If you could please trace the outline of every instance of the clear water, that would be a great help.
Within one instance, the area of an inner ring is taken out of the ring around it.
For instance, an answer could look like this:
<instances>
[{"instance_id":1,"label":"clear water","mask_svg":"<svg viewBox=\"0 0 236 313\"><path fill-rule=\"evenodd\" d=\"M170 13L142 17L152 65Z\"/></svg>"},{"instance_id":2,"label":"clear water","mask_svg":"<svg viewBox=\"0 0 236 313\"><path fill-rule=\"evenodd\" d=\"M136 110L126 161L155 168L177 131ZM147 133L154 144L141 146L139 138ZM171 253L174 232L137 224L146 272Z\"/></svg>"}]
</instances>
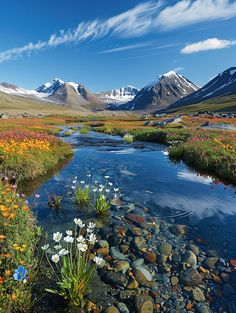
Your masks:
<instances>
[{"instance_id":1,"label":"clear water","mask_svg":"<svg viewBox=\"0 0 236 313\"><path fill-rule=\"evenodd\" d=\"M71 187L74 176L78 176L78 180L83 180L89 172L92 176L92 180L99 180L102 184L104 175L109 175L114 185L120 187L123 194L138 206L147 207L152 214L177 224L186 224L198 235L209 241L209 246L219 250L229 257L236 256L236 243L234 239L236 231L236 197L234 188L220 184L216 185L210 177L204 177L191 170L183 163L173 164L169 159L166 146L158 144L140 143L127 144L119 137L91 132L86 135L76 133L65 139L73 144L75 151L73 158L56 174L43 183L33 191L41 195L35 206L35 211L38 222L50 233L57 230L64 230L69 228L73 218L79 216L91 218L90 213L79 212L71 199ZM57 214L48 208L48 194L63 195L63 210ZM30 202L34 201L31 195Z\"/></svg>"}]
</instances>

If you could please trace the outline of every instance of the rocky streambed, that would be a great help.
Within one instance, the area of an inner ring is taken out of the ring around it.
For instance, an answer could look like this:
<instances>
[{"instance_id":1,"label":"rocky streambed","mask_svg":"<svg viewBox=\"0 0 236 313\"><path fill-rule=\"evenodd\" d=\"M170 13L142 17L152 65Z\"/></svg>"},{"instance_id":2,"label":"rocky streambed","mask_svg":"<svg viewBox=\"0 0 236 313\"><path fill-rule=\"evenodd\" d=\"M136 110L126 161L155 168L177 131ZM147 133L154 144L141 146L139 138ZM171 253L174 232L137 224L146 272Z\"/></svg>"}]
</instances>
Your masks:
<instances>
[{"instance_id":1,"label":"rocky streambed","mask_svg":"<svg viewBox=\"0 0 236 313\"><path fill-rule=\"evenodd\" d=\"M99 228L98 234L99 240L96 246L96 254L102 255L106 262L104 267L98 270L98 276L104 284L104 296L106 303L96 298L96 288L90 296L92 303L96 302L96 308L91 312L122 313L136 312L141 313L164 312L175 313L186 313L235 312L236 306L236 273L235 269L236 261L232 260L229 262L218 255L216 251L208 249L208 245L203 238L196 236L194 241L189 239L190 230L186 225L178 224L171 224L149 215L148 208L137 208L133 203L127 204L120 203L112 206L109 226Z\"/></svg>"}]
</instances>

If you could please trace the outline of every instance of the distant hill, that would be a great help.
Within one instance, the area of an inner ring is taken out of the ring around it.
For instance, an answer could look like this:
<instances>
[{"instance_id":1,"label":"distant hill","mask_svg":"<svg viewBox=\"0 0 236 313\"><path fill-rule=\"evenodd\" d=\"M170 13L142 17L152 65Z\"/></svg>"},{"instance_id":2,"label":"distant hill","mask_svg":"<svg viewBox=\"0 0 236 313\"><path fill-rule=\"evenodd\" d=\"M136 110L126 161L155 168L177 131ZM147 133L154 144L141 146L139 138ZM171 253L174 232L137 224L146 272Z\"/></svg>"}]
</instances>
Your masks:
<instances>
[{"instance_id":1,"label":"distant hill","mask_svg":"<svg viewBox=\"0 0 236 313\"><path fill-rule=\"evenodd\" d=\"M211 80L205 85L197 91L183 98L178 100L167 109L173 109L191 105L199 103L199 104L205 102L210 99L225 97L229 97L236 94L236 67L232 67L224 71L219 74ZM212 101L212 103L218 102L218 99Z\"/></svg>"}]
</instances>

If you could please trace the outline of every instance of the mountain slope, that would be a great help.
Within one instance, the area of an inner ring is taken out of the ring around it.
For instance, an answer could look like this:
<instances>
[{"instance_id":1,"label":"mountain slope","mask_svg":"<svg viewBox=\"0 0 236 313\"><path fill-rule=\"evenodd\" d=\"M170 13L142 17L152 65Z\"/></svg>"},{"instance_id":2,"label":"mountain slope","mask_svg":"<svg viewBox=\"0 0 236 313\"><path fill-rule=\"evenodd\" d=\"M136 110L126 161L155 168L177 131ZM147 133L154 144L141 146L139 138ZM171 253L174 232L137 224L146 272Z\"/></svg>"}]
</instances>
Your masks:
<instances>
[{"instance_id":1,"label":"mountain slope","mask_svg":"<svg viewBox=\"0 0 236 313\"><path fill-rule=\"evenodd\" d=\"M178 74L172 71L160 76L157 80L146 86L139 91L133 100L118 107L122 110L136 110L144 112L152 112L163 109L167 108L171 104L177 100L196 91L198 87L181 75Z\"/></svg>"},{"instance_id":2,"label":"mountain slope","mask_svg":"<svg viewBox=\"0 0 236 313\"><path fill-rule=\"evenodd\" d=\"M179 100L172 104L169 108L171 109L199 103L216 97L220 97L232 95L236 94L236 67L232 67L228 69L219 74L211 80L204 86L197 91L190 95Z\"/></svg>"},{"instance_id":3,"label":"mountain slope","mask_svg":"<svg viewBox=\"0 0 236 313\"><path fill-rule=\"evenodd\" d=\"M128 85L127 86L119 88L120 89L115 89L107 91L104 91L97 94L104 103L109 104L113 104L117 105L131 101L137 94L139 90L135 87Z\"/></svg>"}]
</instances>

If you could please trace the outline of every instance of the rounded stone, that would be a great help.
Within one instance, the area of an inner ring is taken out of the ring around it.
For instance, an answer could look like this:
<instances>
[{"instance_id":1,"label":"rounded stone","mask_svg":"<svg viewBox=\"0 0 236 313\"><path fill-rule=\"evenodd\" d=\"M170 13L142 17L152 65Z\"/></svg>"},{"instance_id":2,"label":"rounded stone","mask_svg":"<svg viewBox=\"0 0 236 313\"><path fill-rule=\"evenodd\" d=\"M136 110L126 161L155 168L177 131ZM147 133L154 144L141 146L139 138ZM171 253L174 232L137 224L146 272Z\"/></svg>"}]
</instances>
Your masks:
<instances>
[{"instance_id":1,"label":"rounded stone","mask_svg":"<svg viewBox=\"0 0 236 313\"><path fill-rule=\"evenodd\" d=\"M164 255L169 256L172 250L172 245L168 243L164 243L160 245L159 245L158 249L159 253Z\"/></svg>"},{"instance_id":2,"label":"rounded stone","mask_svg":"<svg viewBox=\"0 0 236 313\"><path fill-rule=\"evenodd\" d=\"M139 296L135 296L135 302L136 312L139 313L153 313L153 308L154 310L152 298L149 296L141 295L137 295Z\"/></svg>"},{"instance_id":3,"label":"rounded stone","mask_svg":"<svg viewBox=\"0 0 236 313\"><path fill-rule=\"evenodd\" d=\"M182 261L187 263L191 265L192 267L196 268L197 264L197 258L195 254L191 251L186 251L182 258Z\"/></svg>"},{"instance_id":4,"label":"rounded stone","mask_svg":"<svg viewBox=\"0 0 236 313\"><path fill-rule=\"evenodd\" d=\"M134 275L137 281L140 285L140 286L147 287L155 287L156 285L156 284L155 280L154 280L152 275L146 269L142 267L137 267L134 271Z\"/></svg>"},{"instance_id":5,"label":"rounded stone","mask_svg":"<svg viewBox=\"0 0 236 313\"><path fill-rule=\"evenodd\" d=\"M172 286L176 286L179 282L179 281L178 277L174 276L172 277L171 278L171 282Z\"/></svg>"},{"instance_id":6,"label":"rounded stone","mask_svg":"<svg viewBox=\"0 0 236 313\"><path fill-rule=\"evenodd\" d=\"M180 273L180 279L183 284L189 286L196 286L200 285L202 281L202 277L198 272L196 269L192 268L188 268Z\"/></svg>"},{"instance_id":7,"label":"rounded stone","mask_svg":"<svg viewBox=\"0 0 236 313\"><path fill-rule=\"evenodd\" d=\"M195 287L194 289L193 287L192 294L193 300L199 302L204 302L206 299L202 291L199 287Z\"/></svg>"},{"instance_id":8,"label":"rounded stone","mask_svg":"<svg viewBox=\"0 0 236 313\"><path fill-rule=\"evenodd\" d=\"M105 313L119 313L119 311L115 306L112 306L108 307L105 311Z\"/></svg>"}]
</instances>

